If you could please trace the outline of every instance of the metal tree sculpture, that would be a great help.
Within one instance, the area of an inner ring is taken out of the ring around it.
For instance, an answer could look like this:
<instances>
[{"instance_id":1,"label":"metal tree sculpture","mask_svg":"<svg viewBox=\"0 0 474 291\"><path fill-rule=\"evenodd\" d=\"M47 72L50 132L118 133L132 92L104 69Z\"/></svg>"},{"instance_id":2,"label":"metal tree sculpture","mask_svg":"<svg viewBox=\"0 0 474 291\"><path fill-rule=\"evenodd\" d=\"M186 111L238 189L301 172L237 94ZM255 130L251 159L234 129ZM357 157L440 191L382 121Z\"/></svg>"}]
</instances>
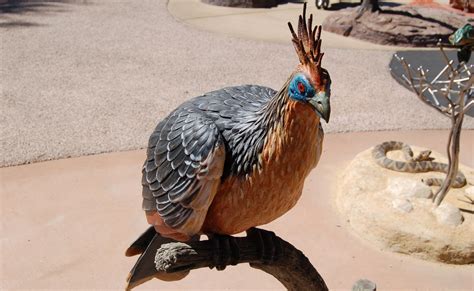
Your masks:
<instances>
[{"instance_id":1,"label":"metal tree sculpture","mask_svg":"<svg viewBox=\"0 0 474 291\"><path fill-rule=\"evenodd\" d=\"M453 65L454 61L448 58L442 46L439 47L447 65L431 80L427 80L426 71L421 66L415 70L402 58L396 55L394 56L403 66L406 74L402 75L403 80L407 83L416 94L419 99L442 114L451 119L451 130L448 139L447 150L449 169L445 179L440 187L433 197L434 204L438 207L449 191L452 185L458 171L460 146L460 138L463 120L465 114L470 108L474 106L474 86L473 88L474 77L472 73L472 65L468 66L465 62L460 62L455 68Z\"/></svg>"}]
</instances>

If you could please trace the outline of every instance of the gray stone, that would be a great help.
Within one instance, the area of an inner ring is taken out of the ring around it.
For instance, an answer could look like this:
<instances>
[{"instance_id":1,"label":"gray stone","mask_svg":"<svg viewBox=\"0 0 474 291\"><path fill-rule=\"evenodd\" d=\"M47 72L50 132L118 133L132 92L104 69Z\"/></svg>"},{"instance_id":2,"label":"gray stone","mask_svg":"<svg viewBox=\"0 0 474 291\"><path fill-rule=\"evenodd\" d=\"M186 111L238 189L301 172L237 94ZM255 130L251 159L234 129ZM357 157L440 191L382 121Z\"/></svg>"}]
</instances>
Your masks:
<instances>
[{"instance_id":1,"label":"gray stone","mask_svg":"<svg viewBox=\"0 0 474 291\"><path fill-rule=\"evenodd\" d=\"M471 198L474 199L474 186L469 186L469 187L465 189L466 194Z\"/></svg>"},{"instance_id":2,"label":"gray stone","mask_svg":"<svg viewBox=\"0 0 474 291\"><path fill-rule=\"evenodd\" d=\"M437 219L438 223L452 226L456 226L460 225L463 221L464 219L462 215L460 210L456 207L450 204L444 203L435 209L434 212Z\"/></svg>"},{"instance_id":3,"label":"gray stone","mask_svg":"<svg viewBox=\"0 0 474 291\"><path fill-rule=\"evenodd\" d=\"M408 199L401 199L397 198L392 201L392 204L393 208L394 208L405 213L408 213L412 211L413 210L413 206Z\"/></svg>"},{"instance_id":4,"label":"gray stone","mask_svg":"<svg viewBox=\"0 0 474 291\"><path fill-rule=\"evenodd\" d=\"M389 178L389 182L386 190L396 197L411 198L429 198L432 196L432 192L431 188L422 182L418 180L408 178L398 177Z\"/></svg>"},{"instance_id":5,"label":"gray stone","mask_svg":"<svg viewBox=\"0 0 474 291\"><path fill-rule=\"evenodd\" d=\"M452 27L456 28L461 26L470 21L470 17L445 9L440 9L432 7L407 5L401 5L396 7L383 7L384 13L377 12L373 13L366 12L358 17L356 22L354 19L358 14L358 7L352 8L342 9L331 14L326 17L322 25L324 30L342 35L349 36L379 44L387 45L408 46L419 47L436 46L440 38L443 43L447 43L449 35L453 33Z\"/></svg>"},{"instance_id":6,"label":"gray stone","mask_svg":"<svg viewBox=\"0 0 474 291\"><path fill-rule=\"evenodd\" d=\"M352 290L353 291L376 291L376 284L373 282L369 280L365 279L360 279L353 285Z\"/></svg>"}]
</instances>

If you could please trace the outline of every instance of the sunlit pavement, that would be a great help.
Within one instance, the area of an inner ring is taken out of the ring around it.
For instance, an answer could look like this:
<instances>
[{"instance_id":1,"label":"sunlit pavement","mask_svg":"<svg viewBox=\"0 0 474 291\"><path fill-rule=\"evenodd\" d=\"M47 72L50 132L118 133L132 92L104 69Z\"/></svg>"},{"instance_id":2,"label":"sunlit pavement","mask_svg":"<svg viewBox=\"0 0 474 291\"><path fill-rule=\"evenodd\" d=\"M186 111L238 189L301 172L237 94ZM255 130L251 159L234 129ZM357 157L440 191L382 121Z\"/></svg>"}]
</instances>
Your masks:
<instances>
[{"instance_id":1,"label":"sunlit pavement","mask_svg":"<svg viewBox=\"0 0 474 291\"><path fill-rule=\"evenodd\" d=\"M140 208L141 200L140 169L146 152L141 150L60 160L0 169L1 185L2 229L1 233L2 265L1 277L2 289L49 289L53 288L106 289L121 289L124 285L126 276L137 258L124 257L125 248L147 227L144 215ZM333 200L341 171L357 153L383 141L393 139L428 148L443 153L448 131L412 131L390 132L331 134L326 136L322 158L318 166L307 179L302 197L295 208L279 219L262 227L272 230L304 252L324 278L330 289L349 289L357 279L367 278L377 283L379 290L414 289L434 290L449 289L472 290L474 266L452 266L415 259L408 256L380 251L355 236L336 210ZM223 272L206 269L192 271L188 277L179 282L169 283L153 280L142 285L139 289L281 289L279 282L271 276L243 264L235 267L229 267ZM461 146L461 161L472 167L474 163L474 131L464 131Z\"/></svg>"},{"instance_id":2,"label":"sunlit pavement","mask_svg":"<svg viewBox=\"0 0 474 291\"><path fill-rule=\"evenodd\" d=\"M195 0L170 0L166 5L153 1L107 4L90 1L84 6L57 4L40 12L1 16L3 20L23 27L9 27L2 32L2 48L11 55L2 74L4 78L2 132L2 155L8 156L11 163L85 155L105 151L121 151L145 146L147 137L157 120L187 98L226 85L249 82L273 86L281 83L296 59L290 46L286 21L296 19L302 5L290 3L271 9L246 10L205 5ZM274 231L303 251L325 279L330 289L349 289L357 279L367 278L377 283L379 290L408 289L473 289L473 266L448 266L377 250L351 233L347 222L341 219L333 203L339 173L357 153L385 140L398 140L444 153L448 130L411 131L407 129L446 128L450 122L438 116L390 78L387 68L391 51L397 49L324 33L324 43L331 51L325 58L335 81L334 108L336 113L327 131L371 131L375 132L326 134L322 161L308 178L302 198L294 209L276 221L263 227ZM124 257L124 249L147 227L141 208L140 170L145 156L143 149L57 160L0 169L1 243L0 288L5 289L82 289L124 289L126 276L136 259ZM155 280L143 285L140 289L277 289L282 287L275 279L246 265L240 265L224 271L196 270L180 282L166 283ZM465 129L462 136L461 161L470 167L474 165L474 131ZM310 4L318 24L330 12L317 10ZM282 64L262 60L269 53ZM370 72L374 84L364 84ZM466 128L473 128L472 120L466 118ZM193 52L186 45L190 40L193 46Z\"/></svg>"}]
</instances>

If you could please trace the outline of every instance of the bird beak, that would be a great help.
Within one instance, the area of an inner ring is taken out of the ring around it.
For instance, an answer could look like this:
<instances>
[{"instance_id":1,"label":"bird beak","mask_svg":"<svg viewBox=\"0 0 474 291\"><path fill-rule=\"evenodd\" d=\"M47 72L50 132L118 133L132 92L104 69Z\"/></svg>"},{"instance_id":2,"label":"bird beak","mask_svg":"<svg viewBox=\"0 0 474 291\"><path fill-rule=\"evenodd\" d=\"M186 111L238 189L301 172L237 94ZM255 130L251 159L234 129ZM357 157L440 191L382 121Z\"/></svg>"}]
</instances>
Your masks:
<instances>
[{"instance_id":1,"label":"bird beak","mask_svg":"<svg viewBox=\"0 0 474 291\"><path fill-rule=\"evenodd\" d=\"M320 92L308 100L308 102L312 105L316 112L319 117L323 119L327 122L329 122L330 114L331 110L330 109L329 95L324 92Z\"/></svg>"}]
</instances>

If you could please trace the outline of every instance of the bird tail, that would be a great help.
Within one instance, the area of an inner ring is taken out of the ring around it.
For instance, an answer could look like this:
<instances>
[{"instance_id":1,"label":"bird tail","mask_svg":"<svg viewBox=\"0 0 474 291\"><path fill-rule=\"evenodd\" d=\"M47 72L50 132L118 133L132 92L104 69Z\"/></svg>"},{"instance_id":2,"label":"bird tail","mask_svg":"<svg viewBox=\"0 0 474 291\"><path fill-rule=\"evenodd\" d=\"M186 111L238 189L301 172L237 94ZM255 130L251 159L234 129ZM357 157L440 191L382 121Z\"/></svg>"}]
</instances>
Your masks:
<instances>
[{"instance_id":1,"label":"bird tail","mask_svg":"<svg viewBox=\"0 0 474 291\"><path fill-rule=\"evenodd\" d=\"M155 267L155 258L156 252L162 244L168 243L174 241L171 239L162 237L155 231L154 227L150 227L132 243L130 247L126 251L125 255L129 257L136 255L141 254L128 276L126 290L130 290L135 287L155 277L158 272Z\"/></svg>"},{"instance_id":2,"label":"bird tail","mask_svg":"<svg viewBox=\"0 0 474 291\"><path fill-rule=\"evenodd\" d=\"M156 234L157 234L153 226L151 226L134 241L126 251L125 255L128 257L134 256L140 254L142 254L153 239Z\"/></svg>"}]
</instances>

